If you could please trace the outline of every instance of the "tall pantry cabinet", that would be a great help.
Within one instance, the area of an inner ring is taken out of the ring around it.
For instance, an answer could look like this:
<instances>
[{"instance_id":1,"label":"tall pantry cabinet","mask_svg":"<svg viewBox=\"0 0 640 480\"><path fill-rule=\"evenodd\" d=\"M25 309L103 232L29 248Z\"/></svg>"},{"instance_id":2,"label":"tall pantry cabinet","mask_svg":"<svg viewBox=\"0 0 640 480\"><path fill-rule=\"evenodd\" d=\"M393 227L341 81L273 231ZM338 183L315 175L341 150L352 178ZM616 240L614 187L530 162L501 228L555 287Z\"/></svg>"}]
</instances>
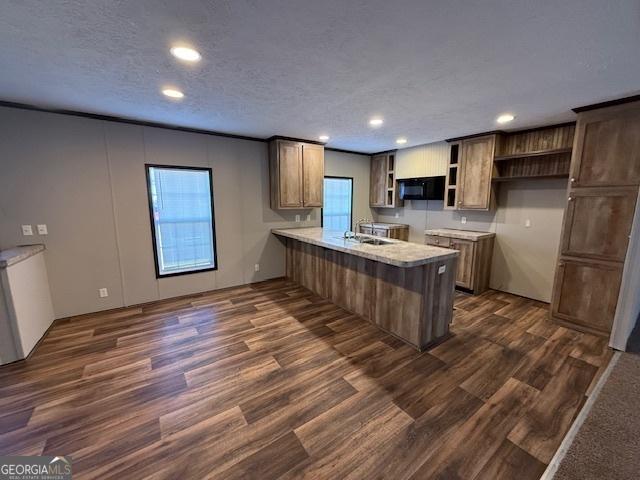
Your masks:
<instances>
[{"instance_id":1,"label":"tall pantry cabinet","mask_svg":"<svg viewBox=\"0 0 640 480\"><path fill-rule=\"evenodd\" d=\"M553 319L559 323L577 329L606 336L610 334L615 314L640 184L640 101L578 112L571 165L569 186L551 307Z\"/></svg>"}]
</instances>

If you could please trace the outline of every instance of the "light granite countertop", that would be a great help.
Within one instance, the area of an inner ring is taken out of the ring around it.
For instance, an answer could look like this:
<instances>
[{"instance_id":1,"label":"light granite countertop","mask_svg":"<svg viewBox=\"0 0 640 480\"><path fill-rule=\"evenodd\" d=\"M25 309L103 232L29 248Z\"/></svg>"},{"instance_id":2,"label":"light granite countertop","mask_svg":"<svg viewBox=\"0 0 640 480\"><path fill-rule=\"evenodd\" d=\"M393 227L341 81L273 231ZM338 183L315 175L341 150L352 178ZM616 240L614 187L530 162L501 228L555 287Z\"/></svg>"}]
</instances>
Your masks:
<instances>
[{"instance_id":1,"label":"light granite countertop","mask_svg":"<svg viewBox=\"0 0 640 480\"><path fill-rule=\"evenodd\" d=\"M425 235L440 236L473 241L477 241L481 239L486 238L495 237L495 233L489 232L483 232L466 230L452 229L425 229Z\"/></svg>"},{"instance_id":2,"label":"light granite countertop","mask_svg":"<svg viewBox=\"0 0 640 480\"><path fill-rule=\"evenodd\" d=\"M6 268L20 262L45 250L45 246L41 244L35 244L37 245L20 246L0 251L0 268Z\"/></svg>"},{"instance_id":3,"label":"light granite countertop","mask_svg":"<svg viewBox=\"0 0 640 480\"><path fill-rule=\"evenodd\" d=\"M366 227L378 228L389 229L405 228L410 226L407 224L392 223L380 222L376 222L372 223L371 222L367 223L363 223L359 225Z\"/></svg>"},{"instance_id":4,"label":"light granite countertop","mask_svg":"<svg viewBox=\"0 0 640 480\"><path fill-rule=\"evenodd\" d=\"M291 238L299 241L365 258L387 264L405 268L409 268L456 257L460 253L455 250L389 239L383 239L390 244L380 245L372 245L362 244L357 241L343 239L343 232L315 227L307 227L305 228L273 229L272 233L276 235ZM376 237L365 235L372 238Z\"/></svg>"}]
</instances>

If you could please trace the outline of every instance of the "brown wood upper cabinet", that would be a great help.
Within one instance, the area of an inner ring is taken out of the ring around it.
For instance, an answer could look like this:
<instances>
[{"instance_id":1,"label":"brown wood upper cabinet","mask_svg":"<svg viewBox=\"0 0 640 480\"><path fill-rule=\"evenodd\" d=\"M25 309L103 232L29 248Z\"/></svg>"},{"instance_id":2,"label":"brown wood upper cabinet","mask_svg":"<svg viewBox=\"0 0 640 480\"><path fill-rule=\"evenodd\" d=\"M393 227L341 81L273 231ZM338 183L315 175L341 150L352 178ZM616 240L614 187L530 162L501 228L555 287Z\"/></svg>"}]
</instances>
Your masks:
<instances>
[{"instance_id":1,"label":"brown wood upper cabinet","mask_svg":"<svg viewBox=\"0 0 640 480\"><path fill-rule=\"evenodd\" d=\"M271 209L294 209L322 207L323 197L324 169L324 146L281 139L274 139L269 144L271 204Z\"/></svg>"},{"instance_id":2,"label":"brown wood upper cabinet","mask_svg":"<svg viewBox=\"0 0 640 480\"><path fill-rule=\"evenodd\" d=\"M303 194L303 207L323 207L324 164L324 147L320 145L308 144L303 144L302 148Z\"/></svg>"},{"instance_id":3,"label":"brown wood upper cabinet","mask_svg":"<svg viewBox=\"0 0 640 480\"><path fill-rule=\"evenodd\" d=\"M613 186L636 185L640 184L640 117L637 103L631 103L608 108L584 112L579 115L574 143L574 153L571 166L571 184L576 187L589 186Z\"/></svg>"},{"instance_id":4,"label":"brown wood upper cabinet","mask_svg":"<svg viewBox=\"0 0 640 480\"><path fill-rule=\"evenodd\" d=\"M370 181L370 206L381 208L393 208L401 206L405 203L398 198L398 189L396 185L395 164L395 151L371 156Z\"/></svg>"},{"instance_id":5,"label":"brown wood upper cabinet","mask_svg":"<svg viewBox=\"0 0 640 480\"><path fill-rule=\"evenodd\" d=\"M489 210L491 207L493 164L496 145L496 134L491 134L462 140L460 147L460 169L457 189L458 209L473 210Z\"/></svg>"},{"instance_id":6,"label":"brown wood upper cabinet","mask_svg":"<svg viewBox=\"0 0 640 480\"><path fill-rule=\"evenodd\" d=\"M382 207L386 206L387 190L386 184L387 170L387 155L383 154L372 156L371 161L370 184L370 206L375 207Z\"/></svg>"}]
</instances>

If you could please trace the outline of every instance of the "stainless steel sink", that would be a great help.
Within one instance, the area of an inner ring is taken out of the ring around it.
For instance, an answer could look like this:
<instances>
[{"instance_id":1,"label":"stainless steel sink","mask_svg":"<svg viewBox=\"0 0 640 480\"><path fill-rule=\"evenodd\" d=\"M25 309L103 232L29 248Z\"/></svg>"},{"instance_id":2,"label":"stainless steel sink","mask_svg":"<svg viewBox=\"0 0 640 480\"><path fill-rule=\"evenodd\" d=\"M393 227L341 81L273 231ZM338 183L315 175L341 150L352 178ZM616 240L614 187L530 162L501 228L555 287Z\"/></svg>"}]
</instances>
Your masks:
<instances>
[{"instance_id":1,"label":"stainless steel sink","mask_svg":"<svg viewBox=\"0 0 640 480\"><path fill-rule=\"evenodd\" d=\"M395 242L388 241L380 238L374 237L367 237L363 238L361 243L372 245L389 245L394 243Z\"/></svg>"},{"instance_id":2,"label":"stainless steel sink","mask_svg":"<svg viewBox=\"0 0 640 480\"><path fill-rule=\"evenodd\" d=\"M377 246L382 245L389 245L395 242L390 241L377 237L362 236L362 238L358 237L357 239L352 237L346 238L342 236L337 236L336 239L338 239L350 242L354 244L364 244Z\"/></svg>"}]
</instances>

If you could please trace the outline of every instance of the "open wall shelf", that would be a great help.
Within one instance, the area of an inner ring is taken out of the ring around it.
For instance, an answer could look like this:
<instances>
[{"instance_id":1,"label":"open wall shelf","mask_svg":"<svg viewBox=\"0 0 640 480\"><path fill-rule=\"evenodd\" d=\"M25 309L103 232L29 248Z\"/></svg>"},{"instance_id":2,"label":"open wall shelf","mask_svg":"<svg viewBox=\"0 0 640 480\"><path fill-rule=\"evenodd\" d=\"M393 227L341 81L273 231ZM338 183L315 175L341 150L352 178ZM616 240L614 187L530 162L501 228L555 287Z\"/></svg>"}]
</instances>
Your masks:
<instances>
[{"instance_id":1,"label":"open wall shelf","mask_svg":"<svg viewBox=\"0 0 640 480\"><path fill-rule=\"evenodd\" d=\"M571 151L542 156L519 157L494 162L495 171L494 172L493 181L504 181L510 179L529 179L555 177L568 177L569 173L571 158Z\"/></svg>"},{"instance_id":2,"label":"open wall shelf","mask_svg":"<svg viewBox=\"0 0 640 480\"><path fill-rule=\"evenodd\" d=\"M517 159L538 157L542 157L553 156L559 154L571 153L572 149L571 146L567 148L562 148L550 150L546 150L530 152L519 153L504 155L495 156L494 159L495 162L505 161Z\"/></svg>"},{"instance_id":3,"label":"open wall shelf","mask_svg":"<svg viewBox=\"0 0 640 480\"><path fill-rule=\"evenodd\" d=\"M498 182L514 180L569 177L573 139L575 131L574 123L540 129L506 134L500 138L499 147L494 158L494 172L492 180Z\"/></svg>"}]
</instances>

